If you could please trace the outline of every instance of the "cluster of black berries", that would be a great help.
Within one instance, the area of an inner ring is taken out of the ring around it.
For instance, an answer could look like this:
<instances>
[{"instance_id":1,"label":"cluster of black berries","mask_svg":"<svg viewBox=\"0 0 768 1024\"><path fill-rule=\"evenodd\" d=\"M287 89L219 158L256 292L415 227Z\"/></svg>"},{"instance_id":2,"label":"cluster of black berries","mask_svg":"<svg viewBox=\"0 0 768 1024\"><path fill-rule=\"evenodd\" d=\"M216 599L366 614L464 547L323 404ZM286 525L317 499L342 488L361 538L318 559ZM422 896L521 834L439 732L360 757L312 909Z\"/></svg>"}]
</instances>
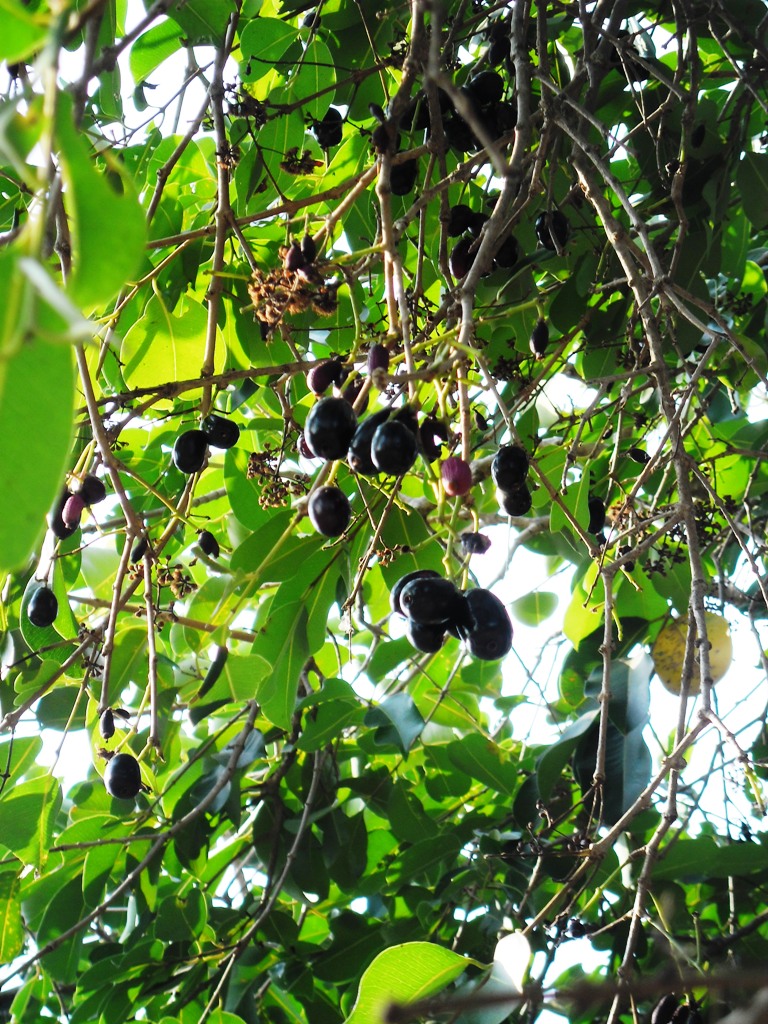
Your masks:
<instances>
[{"instance_id":1,"label":"cluster of black berries","mask_svg":"<svg viewBox=\"0 0 768 1024\"><path fill-rule=\"evenodd\" d=\"M451 582L432 570L417 570L402 577L391 590L390 598L391 610L407 619L406 634L411 644L419 651L433 653L441 649L448 633L462 640L471 655L482 660L493 661L504 657L511 649L513 634L510 618L502 602L490 591L480 588L462 592Z\"/></svg>"},{"instance_id":2,"label":"cluster of black berries","mask_svg":"<svg viewBox=\"0 0 768 1024\"><path fill-rule=\"evenodd\" d=\"M500 506L506 515L517 516L525 515L532 506L531 495L526 483L529 464L528 456L524 448L518 445L507 445L501 447L495 455L491 465L491 474L497 489L497 497Z\"/></svg>"},{"instance_id":3,"label":"cluster of black berries","mask_svg":"<svg viewBox=\"0 0 768 1024\"><path fill-rule=\"evenodd\" d=\"M182 473L191 474L198 472L205 466L209 446L221 449L228 449L237 444L240 432L239 428L235 422L215 414L209 414L202 419L199 429L193 429L183 432L177 437L173 447L172 456L173 463Z\"/></svg>"}]
</instances>

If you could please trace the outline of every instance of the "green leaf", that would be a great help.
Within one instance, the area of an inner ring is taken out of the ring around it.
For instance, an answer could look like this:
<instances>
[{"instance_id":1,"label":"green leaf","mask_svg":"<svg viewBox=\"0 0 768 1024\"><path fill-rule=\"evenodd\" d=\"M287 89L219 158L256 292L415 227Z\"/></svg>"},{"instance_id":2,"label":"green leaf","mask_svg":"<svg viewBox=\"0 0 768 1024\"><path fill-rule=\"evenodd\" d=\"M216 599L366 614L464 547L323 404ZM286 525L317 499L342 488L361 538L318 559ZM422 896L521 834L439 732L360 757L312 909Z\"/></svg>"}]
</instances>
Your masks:
<instances>
[{"instance_id":1,"label":"green leaf","mask_svg":"<svg viewBox=\"0 0 768 1024\"><path fill-rule=\"evenodd\" d=\"M451 762L473 778L501 794L511 794L515 792L519 781L519 768L498 745L478 733L471 733L448 745L448 752Z\"/></svg>"},{"instance_id":2,"label":"green leaf","mask_svg":"<svg viewBox=\"0 0 768 1024\"><path fill-rule=\"evenodd\" d=\"M45 528L45 517L62 488L73 432L74 380L74 362L71 348L30 339L11 357L0 363L0 434L3 438L3 456L0 460L0 494L13 495L13 500L5 502L0 533L0 568L17 569L25 562ZM41 429L41 401L45 406L45 430Z\"/></svg>"},{"instance_id":3,"label":"green leaf","mask_svg":"<svg viewBox=\"0 0 768 1024\"><path fill-rule=\"evenodd\" d=\"M107 165L106 169L96 169L84 135L78 133L73 125L71 104L62 92L57 107L57 139L61 149L62 172L66 188L65 198L72 232L72 275L68 283L68 290L76 302L87 308L97 307L109 301L136 273L142 261L147 233L144 213L140 207L133 182L120 163L105 152L102 156ZM104 229L107 224L116 243L106 252L104 246Z\"/></svg>"},{"instance_id":4,"label":"green leaf","mask_svg":"<svg viewBox=\"0 0 768 1024\"><path fill-rule=\"evenodd\" d=\"M517 619L524 624L531 626L536 626L555 612L559 600L557 594L545 591L533 591L511 603L510 607Z\"/></svg>"},{"instance_id":5,"label":"green leaf","mask_svg":"<svg viewBox=\"0 0 768 1024\"><path fill-rule=\"evenodd\" d=\"M254 642L252 652L272 665L272 672L257 683L254 695L261 705L264 715L279 728L288 729L294 709L299 677L310 654L307 636L307 610L303 603L286 604L269 616L266 625Z\"/></svg>"},{"instance_id":6,"label":"green leaf","mask_svg":"<svg viewBox=\"0 0 768 1024\"><path fill-rule=\"evenodd\" d=\"M205 44L220 45L229 19L236 11L234 0L189 0L181 5L170 5L168 15L182 27L186 41L190 44L195 45Z\"/></svg>"},{"instance_id":7,"label":"green leaf","mask_svg":"<svg viewBox=\"0 0 768 1024\"><path fill-rule=\"evenodd\" d=\"M768 153L748 152L741 159L737 173L736 180L745 212L754 228L761 229L768 225Z\"/></svg>"},{"instance_id":8,"label":"green leaf","mask_svg":"<svg viewBox=\"0 0 768 1024\"><path fill-rule=\"evenodd\" d=\"M768 847L763 842L757 843L750 842L719 846L712 837L702 836L697 838L682 838L662 849L662 855L653 868L653 878L657 880L670 880L682 883L711 878L720 878L745 876L768 869Z\"/></svg>"},{"instance_id":9,"label":"green leaf","mask_svg":"<svg viewBox=\"0 0 768 1024\"><path fill-rule=\"evenodd\" d=\"M243 63L241 71L243 81L247 82L259 80L274 67L296 37L296 30L281 20L273 18L259 17L251 20L242 31L240 41Z\"/></svg>"},{"instance_id":10,"label":"green leaf","mask_svg":"<svg viewBox=\"0 0 768 1024\"><path fill-rule=\"evenodd\" d=\"M424 720L409 694L399 693L388 698L365 714L365 725L374 729L374 741L377 745L386 746L392 745L398 748L403 755L407 754L424 729Z\"/></svg>"},{"instance_id":11,"label":"green leaf","mask_svg":"<svg viewBox=\"0 0 768 1024\"><path fill-rule=\"evenodd\" d=\"M47 16L39 13L32 14L17 0L0 0L0 16L3 28L0 37L0 58L10 64L16 63L33 56L45 41L47 33Z\"/></svg>"},{"instance_id":12,"label":"green leaf","mask_svg":"<svg viewBox=\"0 0 768 1024\"><path fill-rule=\"evenodd\" d=\"M429 997L441 991L471 965L477 962L434 944L425 942L409 942L386 949L378 955L362 975L357 997L351 1013L344 1024L384 1024L389 1006L394 1003L403 1004Z\"/></svg>"},{"instance_id":13,"label":"green leaf","mask_svg":"<svg viewBox=\"0 0 768 1024\"><path fill-rule=\"evenodd\" d=\"M207 322L207 310L190 296L185 296L176 312L171 313L158 295L154 294L149 300L143 314L125 334L120 353L125 381L131 387L154 386L158 381L192 379L199 376L204 357ZM214 364L215 372L221 372L224 366L225 345L218 329ZM188 397L194 397L195 391L187 393Z\"/></svg>"},{"instance_id":14,"label":"green leaf","mask_svg":"<svg viewBox=\"0 0 768 1024\"><path fill-rule=\"evenodd\" d=\"M178 24L169 18L156 24L140 35L131 47L129 61L130 68L136 82L142 83L169 57L178 52L180 45L180 34Z\"/></svg>"},{"instance_id":15,"label":"green leaf","mask_svg":"<svg viewBox=\"0 0 768 1024\"><path fill-rule=\"evenodd\" d=\"M204 927L207 919L207 904L204 896L196 886L191 886L182 894L169 896L159 904L155 926L155 935L166 942L187 941L198 936Z\"/></svg>"},{"instance_id":16,"label":"green leaf","mask_svg":"<svg viewBox=\"0 0 768 1024\"><path fill-rule=\"evenodd\" d=\"M20 954L24 945L24 928L21 911L20 896L20 881L16 871L5 869L0 874L0 963L9 964Z\"/></svg>"},{"instance_id":17,"label":"green leaf","mask_svg":"<svg viewBox=\"0 0 768 1024\"><path fill-rule=\"evenodd\" d=\"M62 796L58 781L50 777L40 777L17 785L0 799L0 834L3 844L25 864L33 865L38 871L47 859L55 816L61 804Z\"/></svg>"}]
</instances>

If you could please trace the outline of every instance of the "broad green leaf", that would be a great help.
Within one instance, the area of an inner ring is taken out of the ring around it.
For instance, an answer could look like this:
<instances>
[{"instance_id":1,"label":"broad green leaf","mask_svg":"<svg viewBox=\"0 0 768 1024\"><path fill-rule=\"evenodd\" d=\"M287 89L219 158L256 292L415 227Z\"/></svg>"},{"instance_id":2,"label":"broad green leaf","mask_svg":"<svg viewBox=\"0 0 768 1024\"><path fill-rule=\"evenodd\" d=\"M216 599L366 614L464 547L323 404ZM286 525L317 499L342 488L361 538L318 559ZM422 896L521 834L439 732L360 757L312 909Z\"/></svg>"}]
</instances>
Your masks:
<instances>
[{"instance_id":1,"label":"broad green leaf","mask_svg":"<svg viewBox=\"0 0 768 1024\"><path fill-rule=\"evenodd\" d=\"M476 732L460 738L447 746L448 754L452 763L471 777L501 794L511 795L516 789L519 782L519 770L517 765L497 744Z\"/></svg>"},{"instance_id":2,"label":"broad green leaf","mask_svg":"<svg viewBox=\"0 0 768 1024\"><path fill-rule=\"evenodd\" d=\"M272 672L258 682L254 695L261 705L265 716L278 727L288 730L294 707L299 677L310 654L307 638L307 611L302 602L283 606L270 616L254 642L252 652L272 665Z\"/></svg>"},{"instance_id":3,"label":"broad green leaf","mask_svg":"<svg viewBox=\"0 0 768 1024\"><path fill-rule=\"evenodd\" d=\"M159 904L155 926L155 934L164 941L170 942L190 940L198 936L204 927L207 919L207 904L204 896L196 886L191 886L185 892L168 897Z\"/></svg>"},{"instance_id":4,"label":"broad green leaf","mask_svg":"<svg viewBox=\"0 0 768 1024\"><path fill-rule=\"evenodd\" d=\"M653 878L659 880L671 880L683 883L689 880L697 880L705 878L724 878L732 876L747 876L752 873L764 871L768 868L768 847L763 842L757 843L748 842L720 845L711 836L701 836L697 838L682 837L662 851L662 855L653 868Z\"/></svg>"},{"instance_id":5,"label":"broad green leaf","mask_svg":"<svg viewBox=\"0 0 768 1024\"><path fill-rule=\"evenodd\" d=\"M754 228L764 228L768 223L768 155L764 152L748 152L742 157L736 178L741 200L746 214Z\"/></svg>"},{"instance_id":6,"label":"broad green leaf","mask_svg":"<svg viewBox=\"0 0 768 1024\"><path fill-rule=\"evenodd\" d=\"M218 45L220 44L230 17L234 14L236 9L234 0L190 0L182 5L169 5L168 15L181 26L186 40L191 44L197 45L204 44Z\"/></svg>"},{"instance_id":7,"label":"broad green leaf","mask_svg":"<svg viewBox=\"0 0 768 1024\"><path fill-rule=\"evenodd\" d=\"M180 34L178 24L169 18L154 25L137 38L131 47L129 61L131 71L137 83L143 82L162 64L164 60L178 51L180 43Z\"/></svg>"},{"instance_id":8,"label":"broad green leaf","mask_svg":"<svg viewBox=\"0 0 768 1024\"><path fill-rule=\"evenodd\" d=\"M556 608L559 600L557 594L551 592L535 590L511 603L510 608L517 619L527 625L534 626L538 625L545 619L552 615Z\"/></svg>"},{"instance_id":9,"label":"broad green leaf","mask_svg":"<svg viewBox=\"0 0 768 1024\"><path fill-rule=\"evenodd\" d=\"M391 947L380 953L366 970L361 979L357 998L351 1013L346 1019L345 1024L384 1024L389 1006L393 1004L404 1004L429 997L441 991L461 974L470 965L476 962L435 944L416 941Z\"/></svg>"},{"instance_id":10,"label":"broad green leaf","mask_svg":"<svg viewBox=\"0 0 768 1024\"><path fill-rule=\"evenodd\" d=\"M31 13L19 0L0 0L0 16L3 28L0 38L0 58L10 64L16 63L33 56L46 40L48 15L39 13Z\"/></svg>"},{"instance_id":11,"label":"broad green leaf","mask_svg":"<svg viewBox=\"0 0 768 1024\"><path fill-rule=\"evenodd\" d=\"M31 865L39 870L46 861L55 817L61 804L62 795L58 781L48 776L18 784L0 799L0 834L3 844L25 864Z\"/></svg>"},{"instance_id":12,"label":"broad green leaf","mask_svg":"<svg viewBox=\"0 0 768 1024\"><path fill-rule=\"evenodd\" d=\"M143 314L127 332L122 343L120 357L123 363L124 378L130 387L152 386L159 381L193 379L199 376L204 359L207 322L207 310L189 295L184 297L177 311L170 312L158 295L152 295ZM215 373L223 369L225 357L225 345L218 329L214 363Z\"/></svg>"},{"instance_id":13,"label":"broad green leaf","mask_svg":"<svg viewBox=\"0 0 768 1024\"><path fill-rule=\"evenodd\" d=\"M424 720L415 705L412 698L406 693L395 694L368 711L365 717L365 724L374 729L374 743L384 746L395 745L405 756L411 748L424 729Z\"/></svg>"},{"instance_id":14,"label":"broad green leaf","mask_svg":"<svg viewBox=\"0 0 768 1024\"><path fill-rule=\"evenodd\" d=\"M0 568L17 569L22 565L45 530L45 516L62 489L73 432L73 409L75 397L74 355L69 347L31 339L8 359L0 362L0 434L3 438L3 456L0 460L0 493L13 496L13 500L5 503L0 531ZM41 429L42 406L45 410L45 429Z\"/></svg>"},{"instance_id":15,"label":"broad green leaf","mask_svg":"<svg viewBox=\"0 0 768 1024\"><path fill-rule=\"evenodd\" d=\"M243 28L240 39L240 45L243 59L242 78L244 82L255 81L263 77L279 60L296 37L296 30L281 20L274 18L258 17L253 19Z\"/></svg>"},{"instance_id":16,"label":"broad green leaf","mask_svg":"<svg viewBox=\"0 0 768 1024\"><path fill-rule=\"evenodd\" d=\"M68 283L68 289L73 299L87 309L107 303L135 275L142 261L147 232L144 214L139 204L134 184L118 162L105 152L106 170L97 168L84 136L77 132L72 122L71 104L65 101L61 93L57 117L57 139L61 148L62 170L66 189L65 201L69 215L73 243L72 262L72 276ZM104 252L104 231L106 224L117 243Z\"/></svg>"}]
</instances>

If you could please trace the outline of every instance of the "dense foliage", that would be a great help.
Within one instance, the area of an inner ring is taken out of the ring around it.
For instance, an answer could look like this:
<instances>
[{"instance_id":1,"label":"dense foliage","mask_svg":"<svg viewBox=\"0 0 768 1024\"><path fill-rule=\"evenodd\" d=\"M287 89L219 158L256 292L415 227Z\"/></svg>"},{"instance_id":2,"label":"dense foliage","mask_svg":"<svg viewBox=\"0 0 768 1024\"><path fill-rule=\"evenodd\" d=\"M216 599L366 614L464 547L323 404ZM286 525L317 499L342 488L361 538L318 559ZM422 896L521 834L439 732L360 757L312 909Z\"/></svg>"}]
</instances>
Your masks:
<instances>
[{"instance_id":1,"label":"dense foliage","mask_svg":"<svg viewBox=\"0 0 768 1024\"><path fill-rule=\"evenodd\" d=\"M768 844L764 843L766 589L768 224L768 11L762 0L508 3L261 0L158 0L137 14L120 0L57 4L4 0L0 52L8 73L0 113L0 459L3 668L0 690L0 975L4 1020L354 1023L441 1018L492 1024L555 1012L572 1022L724 1018L736 1006L756 1007L768 952ZM663 650L672 699L654 674L649 650L673 617L688 625ZM736 632L740 669L712 691L725 663L722 615ZM73 757L75 735L88 735L91 757ZM396 581L429 569L394 595Z\"/></svg>"}]
</instances>

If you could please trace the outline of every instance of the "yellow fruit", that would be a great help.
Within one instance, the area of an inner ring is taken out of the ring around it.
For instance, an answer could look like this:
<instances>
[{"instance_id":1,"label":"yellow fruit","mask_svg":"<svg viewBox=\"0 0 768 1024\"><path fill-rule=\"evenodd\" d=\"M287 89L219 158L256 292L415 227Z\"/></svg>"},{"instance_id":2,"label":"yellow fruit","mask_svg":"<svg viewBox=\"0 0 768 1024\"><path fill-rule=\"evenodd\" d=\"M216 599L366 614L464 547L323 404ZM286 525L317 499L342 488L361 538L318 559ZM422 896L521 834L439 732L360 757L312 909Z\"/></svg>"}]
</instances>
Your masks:
<instances>
[{"instance_id":1,"label":"yellow fruit","mask_svg":"<svg viewBox=\"0 0 768 1024\"><path fill-rule=\"evenodd\" d=\"M681 679L688 627L688 619L676 619L664 626L657 637L651 653L656 673L665 687L675 694L679 694L681 689ZM711 645L709 653L710 667L713 683L717 683L726 673L731 664L733 651L728 622L722 615L707 611L705 614L708 638ZM689 692L694 695L700 691L700 678L699 651L697 646L695 653L695 666Z\"/></svg>"}]
</instances>

